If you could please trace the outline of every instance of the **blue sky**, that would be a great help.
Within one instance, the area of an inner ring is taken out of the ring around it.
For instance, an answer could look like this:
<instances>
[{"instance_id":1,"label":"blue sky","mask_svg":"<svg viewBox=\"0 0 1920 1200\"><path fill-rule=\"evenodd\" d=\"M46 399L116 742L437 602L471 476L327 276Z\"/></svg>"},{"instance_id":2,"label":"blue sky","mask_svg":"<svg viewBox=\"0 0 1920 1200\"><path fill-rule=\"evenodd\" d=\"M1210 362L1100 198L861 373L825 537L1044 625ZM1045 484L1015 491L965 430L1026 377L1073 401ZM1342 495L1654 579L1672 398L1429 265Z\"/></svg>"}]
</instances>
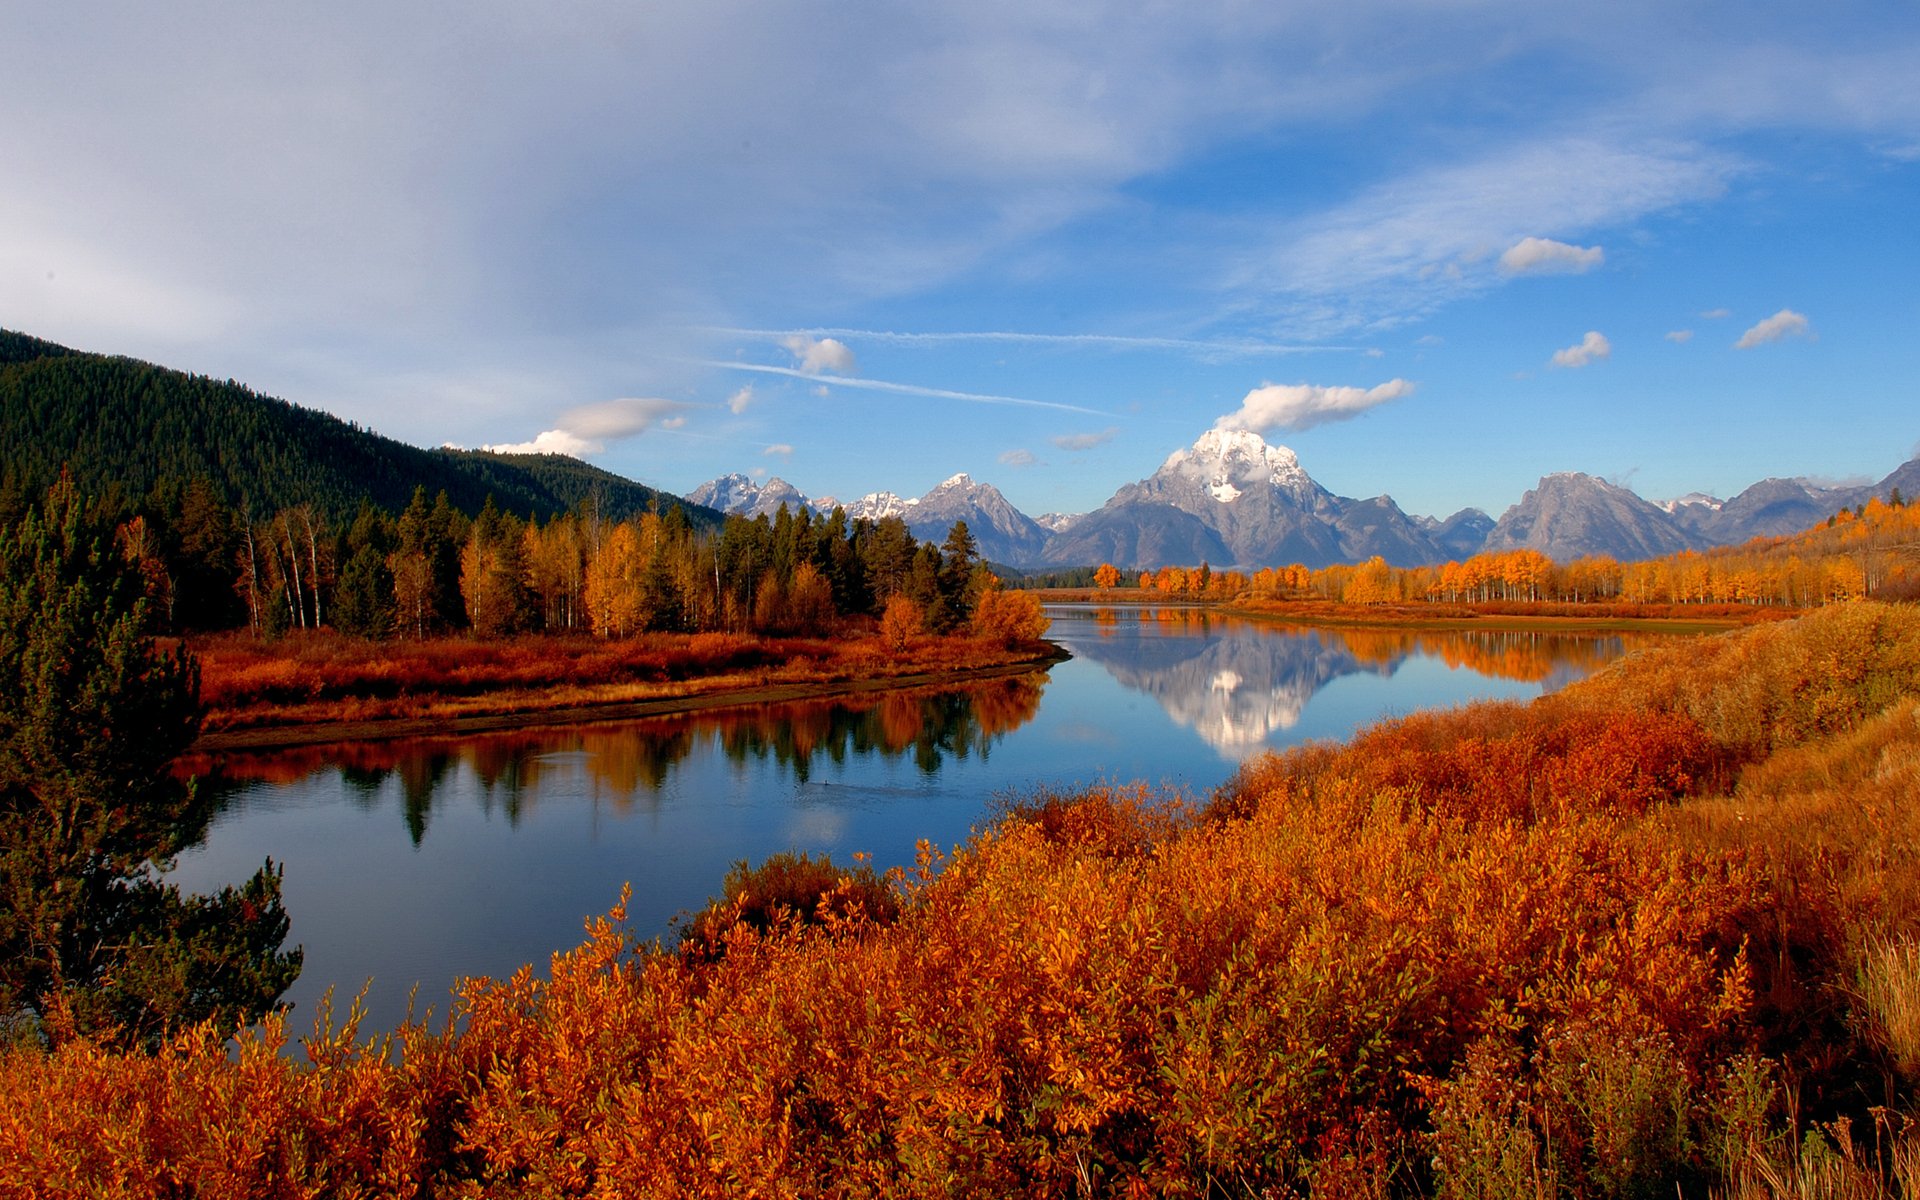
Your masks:
<instances>
[{"instance_id":1,"label":"blue sky","mask_svg":"<svg viewBox=\"0 0 1920 1200\"><path fill-rule=\"evenodd\" d=\"M1410 512L1501 511L1546 472L1583 469L1658 499L1697 490L1727 495L1767 475L1875 479L1915 454L1920 436L1920 9L1911 4L1237 3L631 3L264 6L0 1L0 326L244 382L417 444L548 445L677 493L727 471L782 475L810 494L920 493L959 470L996 484L1026 512L1086 511L1216 424L1256 429L1342 495L1390 493Z\"/></svg>"}]
</instances>

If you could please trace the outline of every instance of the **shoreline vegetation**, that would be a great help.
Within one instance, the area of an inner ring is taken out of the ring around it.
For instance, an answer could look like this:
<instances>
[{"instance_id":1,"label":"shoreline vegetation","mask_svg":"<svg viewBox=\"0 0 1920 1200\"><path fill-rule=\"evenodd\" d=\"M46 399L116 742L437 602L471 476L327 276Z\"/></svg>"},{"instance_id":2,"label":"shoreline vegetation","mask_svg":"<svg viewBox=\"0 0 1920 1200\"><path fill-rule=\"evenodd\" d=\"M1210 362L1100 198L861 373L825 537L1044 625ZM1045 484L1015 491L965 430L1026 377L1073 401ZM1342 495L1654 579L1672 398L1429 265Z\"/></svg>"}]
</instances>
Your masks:
<instances>
[{"instance_id":1,"label":"shoreline vegetation","mask_svg":"<svg viewBox=\"0 0 1920 1200\"><path fill-rule=\"evenodd\" d=\"M200 665L205 716L191 754L289 747L341 741L455 735L512 728L626 719L976 681L1043 670L1068 656L1059 647L1041 640L917 635L890 643L878 634L804 638L725 634L643 634L616 640L538 635L482 641L462 636L378 643L329 633L313 633L265 643L242 635L192 639L187 645Z\"/></svg>"},{"instance_id":2,"label":"shoreline vegetation","mask_svg":"<svg viewBox=\"0 0 1920 1200\"><path fill-rule=\"evenodd\" d=\"M533 634L487 640L458 636L378 642L318 630L265 641L240 634L198 636L183 642L200 665L205 715L192 753L281 748L351 740L461 735L513 728L635 718L967 682L1044 669L1070 656L1048 641L919 635L890 644L873 632L809 638L730 634L641 634L622 639ZM1314 627L1421 632L1474 631L1706 633L1792 618L1796 611L1729 605L1643 605L1497 602L1447 605L1361 605L1313 599L1279 600L1257 597L1167 599L1148 589L1042 589L1027 593L1040 602L1212 612L1232 618Z\"/></svg>"},{"instance_id":3,"label":"shoreline vegetation","mask_svg":"<svg viewBox=\"0 0 1920 1200\"><path fill-rule=\"evenodd\" d=\"M1243 593L1223 596L1168 595L1151 588L1037 588L1032 593L1044 604L1053 604L1205 610L1227 616L1309 626L1340 627L1383 627L1425 630L1476 630L1499 629L1604 633L1627 631L1683 632L1719 632L1801 616L1806 609L1717 604L1521 601L1364 604L1304 597L1284 598Z\"/></svg>"},{"instance_id":4,"label":"shoreline vegetation","mask_svg":"<svg viewBox=\"0 0 1920 1200\"><path fill-rule=\"evenodd\" d=\"M1722 635L1665 642L1530 704L1488 703L1382 721L1351 738L1259 757L1205 798L1119 785L1011 799L973 839L888 874L785 855L734 872L673 944L636 936L618 906L547 970L465 982L444 1018L365 1038L353 1013L322 1012L298 1047L280 1017L239 1033L207 1023L146 1052L90 1037L0 1048L0 1189L40 1195L643 1195L1690 1196L1738 1200L1824 1194L1890 1200L1920 1190L1920 607L1861 601Z\"/></svg>"}]
</instances>

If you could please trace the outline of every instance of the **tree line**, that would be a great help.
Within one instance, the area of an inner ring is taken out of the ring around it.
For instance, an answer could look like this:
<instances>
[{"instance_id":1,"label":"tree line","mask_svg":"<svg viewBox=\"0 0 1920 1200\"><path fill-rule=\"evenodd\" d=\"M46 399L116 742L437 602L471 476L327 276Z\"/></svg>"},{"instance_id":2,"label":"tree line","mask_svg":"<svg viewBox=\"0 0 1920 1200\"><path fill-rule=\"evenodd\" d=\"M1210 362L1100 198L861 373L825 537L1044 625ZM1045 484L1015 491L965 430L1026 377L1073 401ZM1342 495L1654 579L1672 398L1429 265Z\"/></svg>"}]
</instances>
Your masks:
<instances>
[{"instance_id":1,"label":"tree line","mask_svg":"<svg viewBox=\"0 0 1920 1200\"><path fill-rule=\"evenodd\" d=\"M964 522L956 522L942 544L918 541L899 517L850 520L841 508L825 516L783 508L771 517L729 517L717 531L699 526L676 504L613 521L589 501L544 520L503 510L490 499L472 514L420 487L398 514L364 501L350 521L333 522L319 505L305 502L265 513L226 505L208 480L160 489L116 523L119 548L141 579L161 627L177 632L246 629L262 637L322 628L375 639L466 633L486 639L540 631L622 637L647 632L735 632L798 636L819 635L846 617L887 617L895 632L951 633L971 625L1011 636L1037 636L1037 607L1002 593Z\"/></svg>"},{"instance_id":2,"label":"tree line","mask_svg":"<svg viewBox=\"0 0 1920 1200\"><path fill-rule=\"evenodd\" d=\"M1741 545L1624 563L1605 555L1584 556L1561 564L1532 549L1480 553L1463 560L1410 568L1393 567L1377 556L1361 563L1312 568L1297 563L1250 573L1170 566L1139 572L1137 587L1172 597L1227 599L1246 593L1269 598L1310 598L1357 605L1413 603L1528 603L1733 604L1802 608L1869 596L1894 599L1920 596L1920 508L1907 504L1896 490L1888 500L1876 498L1831 517L1825 524L1792 537L1760 538ZM1117 587L1125 577L1109 563L1094 571L1096 587Z\"/></svg>"}]
</instances>

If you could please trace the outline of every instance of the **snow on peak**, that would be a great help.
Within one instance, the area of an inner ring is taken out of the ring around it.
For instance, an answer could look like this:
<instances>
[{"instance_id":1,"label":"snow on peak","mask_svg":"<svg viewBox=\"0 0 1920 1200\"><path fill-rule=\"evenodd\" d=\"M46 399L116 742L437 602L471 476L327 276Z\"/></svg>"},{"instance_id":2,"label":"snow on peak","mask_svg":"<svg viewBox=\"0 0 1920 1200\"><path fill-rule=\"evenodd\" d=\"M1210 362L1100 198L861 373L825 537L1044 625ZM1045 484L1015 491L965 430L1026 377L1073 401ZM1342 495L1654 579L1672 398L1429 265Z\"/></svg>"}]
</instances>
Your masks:
<instances>
[{"instance_id":1,"label":"snow on peak","mask_svg":"<svg viewBox=\"0 0 1920 1200\"><path fill-rule=\"evenodd\" d=\"M1313 486L1292 450L1284 446L1271 446L1253 431L1216 429L1205 432L1190 448L1174 452L1160 469L1159 475L1179 477L1204 487L1217 503L1230 503L1250 488L1274 485L1294 493Z\"/></svg>"},{"instance_id":2,"label":"snow on peak","mask_svg":"<svg viewBox=\"0 0 1920 1200\"><path fill-rule=\"evenodd\" d=\"M935 488L936 491L957 488L967 488L972 486L973 482L967 472L961 472L950 477Z\"/></svg>"},{"instance_id":3,"label":"snow on peak","mask_svg":"<svg viewBox=\"0 0 1920 1200\"><path fill-rule=\"evenodd\" d=\"M1706 493L1694 492L1669 500L1657 502L1657 506L1671 514L1676 513L1683 507L1699 506L1718 512L1725 504L1724 500Z\"/></svg>"}]
</instances>

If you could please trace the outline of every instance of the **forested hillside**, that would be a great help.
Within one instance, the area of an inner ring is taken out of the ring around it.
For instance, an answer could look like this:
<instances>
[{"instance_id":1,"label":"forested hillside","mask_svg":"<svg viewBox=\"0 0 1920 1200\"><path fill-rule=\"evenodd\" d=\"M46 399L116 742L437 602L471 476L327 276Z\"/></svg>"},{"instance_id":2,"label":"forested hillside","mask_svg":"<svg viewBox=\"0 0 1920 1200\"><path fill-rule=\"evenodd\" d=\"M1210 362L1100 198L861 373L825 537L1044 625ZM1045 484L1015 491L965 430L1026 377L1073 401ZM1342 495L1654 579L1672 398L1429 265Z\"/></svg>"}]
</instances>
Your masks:
<instances>
[{"instance_id":1,"label":"forested hillside","mask_svg":"<svg viewBox=\"0 0 1920 1200\"><path fill-rule=\"evenodd\" d=\"M263 514L308 503L333 520L350 520L363 500L394 513L405 508L417 488L446 493L452 505L476 513L490 497L504 511L547 518L594 498L599 513L617 520L672 503L682 504L695 528L717 528L721 516L573 459L546 455L508 455L413 447L320 412L258 394L241 384L192 375L129 359L77 351L0 329L0 474L9 495L32 500L65 469L85 495L117 495L130 504L156 491L175 492L200 479L230 508Z\"/></svg>"}]
</instances>

